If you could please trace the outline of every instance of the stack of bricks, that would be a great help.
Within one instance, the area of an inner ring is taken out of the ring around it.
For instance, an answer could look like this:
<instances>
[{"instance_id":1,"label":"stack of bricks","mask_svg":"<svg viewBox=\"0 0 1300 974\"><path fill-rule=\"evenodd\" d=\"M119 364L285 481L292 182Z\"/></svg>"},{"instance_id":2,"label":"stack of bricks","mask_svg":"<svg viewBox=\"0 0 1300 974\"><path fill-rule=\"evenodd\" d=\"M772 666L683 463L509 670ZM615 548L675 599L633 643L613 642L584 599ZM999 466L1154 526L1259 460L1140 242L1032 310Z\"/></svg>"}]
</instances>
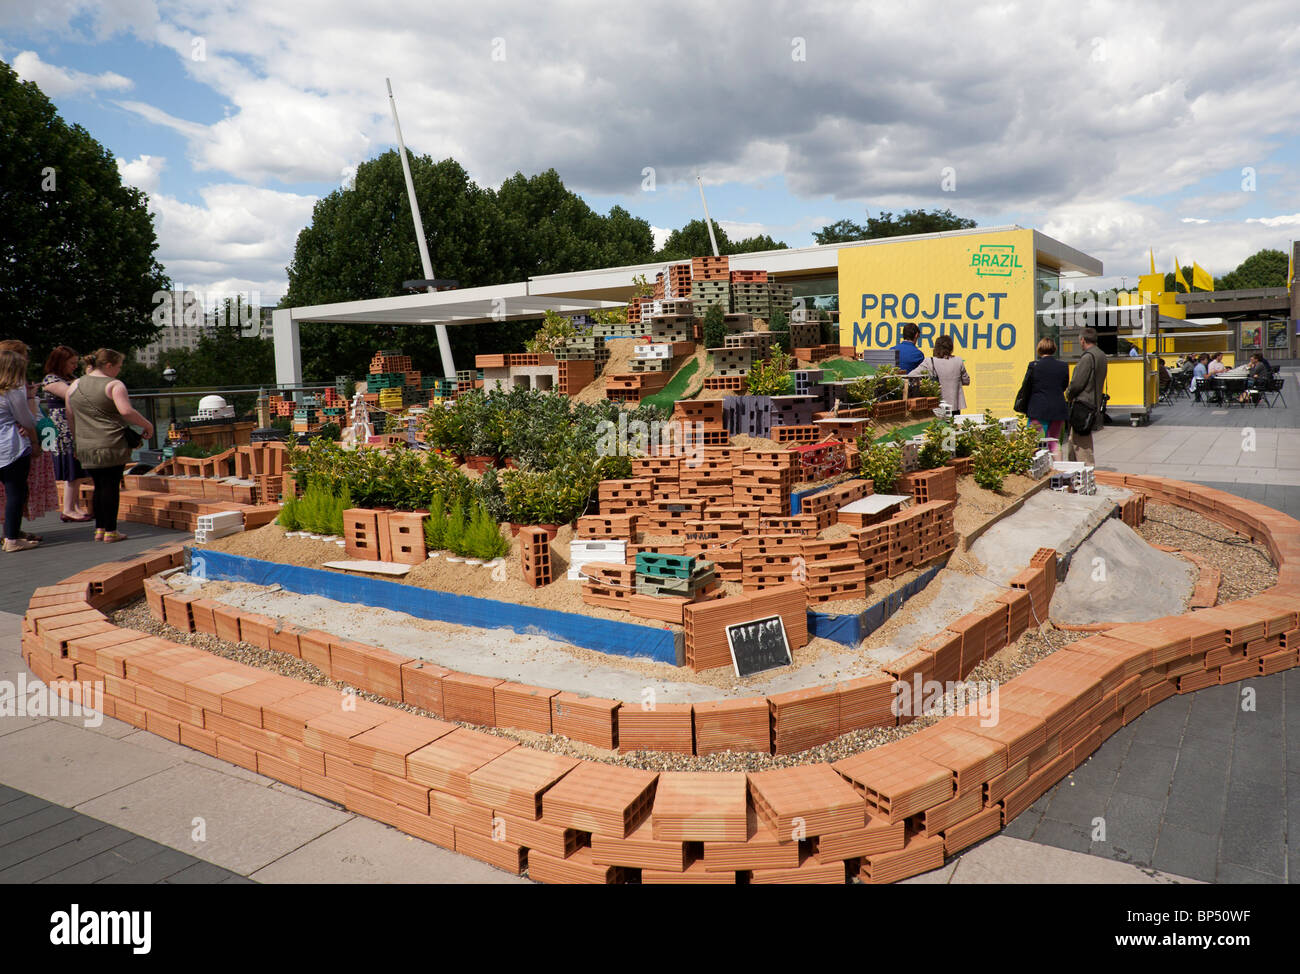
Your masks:
<instances>
[{"instance_id":1,"label":"stack of bricks","mask_svg":"<svg viewBox=\"0 0 1300 974\"><path fill-rule=\"evenodd\" d=\"M737 544L743 557L741 577L743 590L748 593L786 586L801 581L797 576L798 568L797 559L802 558L802 548L805 538L803 534L791 533L787 534L763 534L747 537Z\"/></svg>"},{"instance_id":2,"label":"stack of bricks","mask_svg":"<svg viewBox=\"0 0 1300 974\"><path fill-rule=\"evenodd\" d=\"M553 573L548 532L544 528L526 527L520 530L521 566L524 579L529 585L535 588L545 586L553 581Z\"/></svg>"},{"instance_id":3,"label":"stack of bricks","mask_svg":"<svg viewBox=\"0 0 1300 974\"><path fill-rule=\"evenodd\" d=\"M815 518L818 530L824 530L837 522L838 510L854 501L871 495L873 491L872 481L859 479L851 479L802 498L800 502L800 513Z\"/></svg>"},{"instance_id":4,"label":"stack of bricks","mask_svg":"<svg viewBox=\"0 0 1300 974\"><path fill-rule=\"evenodd\" d=\"M620 480L609 480L601 481L598 486L598 500L600 511L606 515L633 514L647 509L655 494L655 480L651 477Z\"/></svg>"},{"instance_id":5,"label":"stack of bricks","mask_svg":"<svg viewBox=\"0 0 1300 974\"><path fill-rule=\"evenodd\" d=\"M938 468L914 471L901 476L896 486L897 493L911 495L915 503L924 504L930 501L943 500L957 501L956 483L957 473L955 468L947 465Z\"/></svg>"},{"instance_id":6,"label":"stack of bricks","mask_svg":"<svg viewBox=\"0 0 1300 974\"><path fill-rule=\"evenodd\" d=\"M653 487L652 498L670 494L676 494L678 489L680 458L676 457L636 457L631 460L632 475L633 479L650 479Z\"/></svg>"},{"instance_id":7,"label":"stack of bricks","mask_svg":"<svg viewBox=\"0 0 1300 974\"><path fill-rule=\"evenodd\" d=\"M853 529L849 535L858 543L858 555L864 566L864 578L868 583L889 577L890 534L891 530L889 521Z\"/></svg>"},{"instance_id":8,"label":"stack of bricks","mask_svg":"<svg viewBox=\"0 0 1300 974\"><path fill-rule=\"evenodd\" d=\"M576 524L575 537L582 539L601 539L608 538L633 540L637 530L637 513L602 513L597 515L588 515L579 517Z\"/></svg>"},{"instance_id":9,"label":"stack of bricks","mask_svg":"<svg viewBox=\"0 0 1300 974\"><path fill-rule=\"evenodd\" d=\"M640 403L642 399L665 388L671 376L666 372L641 372L614 374L607 377L605 383L606 398L616 402Z\"/></svg>"},{"instance_id":10,"label":"stack of bricks","mask_svg":"<svg viewBox=\"0 0 1300 974\"><path fill-rule=\"evenodd\" d=\"M389 373L405 373L412 370L412 360L400 350L379 350L372 359L368 370L371 375Z\"/></svg>"},{"instance_id":11,"label":"stack of bricks","mask_svg":"<svg viewBox=\"0 0 1300 974\"><path fill-rule=\"evenodd\" d=\"M690 266L692 286L701 281L729 281L729 256L705 256L692 258Z\"/></svg>"},{"instance_id":12,"label":"stack of bricks","mask_svg":"<svg viewBox=\"0 0 1300 974\"><path fill-rule=\"evenodd\" d=\"M663 343L685 343L692 342L694 338L694 315L663 314L650 318L649 336L656 342Z\"/></svg>"},{"instance_id":13,"label":"stack of bricks","mask_svg":"<svg viewBox=\"0 0 1300 974\"><path fill-rule=\"evenodd\" d=\"M665 298L671 300L690 300L692 296L692 268L690 262L679 262L666 266L663 272L664 292Z\"/></svg>"},{"instance_id":14,"label":"stack of bricks","mask_svg":"<svg viewBox=\"0 0 1300 974\"><path fill-rule=\"evenodd\" d=\"M748 451L741 466L736 467L733 479L735 504L754 509L764 515L785 516L790 513L790 496L798 477L795 465L795 454L791 451Z\"/></svg>"},{"instance_id":15,"label":"stack of bricks","mask_svg":"<svg viewBox=\"0 0 1300 974\"><path fill-rule=\"evenodd\" d=\"M732 665L726 634L726 627L775 615L781 616L791 651L804 647L808 641L806 597L802 585L796 582L788 582L782 585L765 588L760 594L735 596L693 603L686 607L684 615L686 665L697 671Z\"/></svg>"},{"instance_id":16,"label":"stack of bricks","mask_svg":"<svg viewBox=\"0 0 1300 974\"><path fill-rule=\"evenodd\" d=\"M753 349L747 346L711 348L708 351L712 359L714 368L714 377L721 378L747 378L755 357Z\"/></svg>"},{"instance_id":17,"label":"stack of bricks","mask_svg":"<svg viewBox=\"0 0 1300 974\"><path fill-rule=\"evenodd\" d=\"M557 390L560 394L570 396L575 395L594 381L596 373L596 363L593 357L586 359L574 359L559 361L557 365Z\"/></svg>"},{"instance_id":18,"label":"stack of bricks","mask_svg":"<svg viewBox=\"0 0 1300 974\"><path fill-rule=\"evenodd\" d=\"M748 373L741 375L712 375L704 378L702 388L707 391L720 391L743 395L748 387Z\"/></svg>"},{"instance_id":19,"label":"stack of bricks","mask_svg":"<svg viewBox=\"0 0 1300 974\"><path fill-rule=\"evenodd\" d=\"M701 519L706 505L703 499L670 495L656 497L652 499L647 509L638 519L638 529L644 534L652 536L669 536L680 537L685 535L687 524Z\"/></svg>"},{"instance_id":20,"label":"stack of bricks","mask_svg":"<svg viewBox=\"0 0 1300 974\"><path fill-rule=\"evenodd\" d=\"M719 506L731 506L734 500L732 448L727 447L702 447L696 456L681 459L679 463L679 490L681 498L702 499L706 507Z\"/></svg>"},{"instance_id":21,"label":"stack of bricks","mask_svg":"<svg viewBox=\"0 0 1300 974\"><path fill-rule=\"evenodd\" d=\"M730 311L730 291L728 282L724 280L701 280L697 278L692 281L691 290L693 313L698 319L705 316L709 307L717 306L725 313Z\"/></svg>"},{"instance_id":22,"label":"stack of bricks","mask_svg":"<svg viewBox=\"0 0 1300 974\"><path fill-rule=\"evenodd\" d=\"M809 603L819 603L833 600L863 598L868 592L865 562L861 559L859 540L851 536L843 539L827 540L807 539L802 543L800 551L803 562L803 582Z\"/></svg>"}]
</instances>

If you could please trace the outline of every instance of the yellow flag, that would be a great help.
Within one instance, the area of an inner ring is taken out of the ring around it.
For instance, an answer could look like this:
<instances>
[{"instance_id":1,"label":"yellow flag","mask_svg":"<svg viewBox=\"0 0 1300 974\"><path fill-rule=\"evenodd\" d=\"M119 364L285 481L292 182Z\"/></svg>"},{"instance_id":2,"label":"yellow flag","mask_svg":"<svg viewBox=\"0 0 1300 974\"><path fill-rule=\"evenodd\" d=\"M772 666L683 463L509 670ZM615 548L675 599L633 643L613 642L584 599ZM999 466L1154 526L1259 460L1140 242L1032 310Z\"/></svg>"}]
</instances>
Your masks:
<instances>
[{"instance_id":1,"label":"yellow flag","mask_svg":"<svg viewBox=\"0 0 1300 974\"><path fill-rule=\"evenodd\" d=\"M1192 266L1193 280L1193 285L1203 291L1214 291L1214 282L1213 277L1198 264L1194 261Z\"/></svg>"},{"instance_id":2,"label":"yellow flag","mask_svg":"<svg viewBox=\"0 0 1300 974\"><path fill-rule=\"evenodd\" d=\"M1186 291L1190 293L1192 289L1191 282L1185 278L1181 265L1175 256L1175 266L1174 275L1176 284L1182 283Z\"/></svg>"}]
</instances>

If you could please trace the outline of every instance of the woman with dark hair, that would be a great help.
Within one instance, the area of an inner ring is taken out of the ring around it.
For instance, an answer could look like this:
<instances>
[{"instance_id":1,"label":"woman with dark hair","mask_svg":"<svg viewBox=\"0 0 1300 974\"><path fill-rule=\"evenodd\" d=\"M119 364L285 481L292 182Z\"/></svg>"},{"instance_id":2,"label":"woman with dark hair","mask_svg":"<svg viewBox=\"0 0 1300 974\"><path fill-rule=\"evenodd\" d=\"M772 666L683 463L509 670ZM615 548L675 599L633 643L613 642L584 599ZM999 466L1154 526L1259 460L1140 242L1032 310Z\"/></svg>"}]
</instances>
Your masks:
<instances>
[{"instance_id":1,"label":"woman with dark hair","mask_svg":"<svg viewBox=\"0 0 1300 974\"><path fill-rule=\"evenodd\" d=\"M33 520L42 517L49 511L57 509L59 505L53 460L48 451L50 444L43 440L39 444L41 448L31 453L26 496L22 512L24 519ZM43 418L37 403L37 385L25 382L28 411L35 421L38 438L45 435L41 424ZM30 350L24 342L17 340L0 340L0 352L12 352L21 359L25 375L29 362ZM40 541L40 536L22 532L22 539ZM3 487L0 487L0 500L4 497Z\"/></svg>"},{"instance_id":2,"label":"woman with dark hair","mask_svg":"<svg viewBox=\"0 0 1300 974\"><path fill-rule=\"evenodd\" d=\"M907 374L912 377L930 375L938 379L941 389L942 399L951 407L953 415L958 415L966 405L963 386L969 385L971 380L962 358L953 355L954 344L951 334L942 334L935 339L933 347L933 355L924 360Z\"/></svg>"},{"instance_id":3,"label":"woman with dark hair","mask_svg":"<svg viewBox=\"0 0 1300 974\"><path fill-rule=\"evenodd\" d=\"M133 450L127 441L128 423L142 427L145 438L153 435L153 425L132 407L126 386L118 378L124 356L118 351L102 348L82 359L84 374L72 384L67 396L67 407L74 423L76 455L94 483L93 504L96 525L95 540L109 543L126 540L127 536L116 531L122 474Z\"/></svg>"},{"instance_id":4,"label":"woman with dark hair","mask_svg":"<svg viewBox=\"0 0 1300 974\"><path fill-rule=\"evenodd\" d=\"M53 452L56 480L64 483L61 518L65 522L85 522L91 520L90 515L78 504L81 487L88 479L74 451L74 433L65 403L79 363L77 352L64 344L54 348L45 362L42 400L41 404L55 427L57 436Z\"/></svg>"},{"instance_id":5,"label":"woman with dark hair","mask_svg":"<svg viewBox=\"0 0 1300 974\"><path fill-rule=\"evenodd\" d=\"M1054 357L1058 347L1053 340L1045 337L1038 342L1036 349L1038 358L1029 364L1024 382L1028 384L1028 400L1026 415L1029 423L1039 429L1044 437L1057 440L1057 447L1052 453L1056 458L1060 458L1059 446L1068 412L1064 394L1069 382L1069 370L1067 365Z\"/></svg>"}]
</instances>

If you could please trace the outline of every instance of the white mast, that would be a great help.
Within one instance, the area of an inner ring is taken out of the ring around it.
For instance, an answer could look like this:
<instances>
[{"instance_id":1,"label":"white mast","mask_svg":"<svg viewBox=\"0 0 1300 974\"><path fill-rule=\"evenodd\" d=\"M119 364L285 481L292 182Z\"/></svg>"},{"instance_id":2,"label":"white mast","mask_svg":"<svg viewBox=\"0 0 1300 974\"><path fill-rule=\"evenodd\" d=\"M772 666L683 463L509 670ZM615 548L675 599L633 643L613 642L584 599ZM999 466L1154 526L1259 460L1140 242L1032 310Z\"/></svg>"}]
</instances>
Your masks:
<instances>
[{"instance_id":1,"label":"white mast","mask_svg":"<svg viewBox=\"0 0 1300 974\"><path fill-rule=\"evenodd\" d=\"M411 172L403 139L390 80L386 79L392 114L396 132L403 171L415 228L425 280L433 280L434 276L421 217L415 193ZM445 379L455 380L456 373L446 326L438 323L435 327ZM428 292L433 293L435 288L428 286Z\"/></svg>"}]
</instances>

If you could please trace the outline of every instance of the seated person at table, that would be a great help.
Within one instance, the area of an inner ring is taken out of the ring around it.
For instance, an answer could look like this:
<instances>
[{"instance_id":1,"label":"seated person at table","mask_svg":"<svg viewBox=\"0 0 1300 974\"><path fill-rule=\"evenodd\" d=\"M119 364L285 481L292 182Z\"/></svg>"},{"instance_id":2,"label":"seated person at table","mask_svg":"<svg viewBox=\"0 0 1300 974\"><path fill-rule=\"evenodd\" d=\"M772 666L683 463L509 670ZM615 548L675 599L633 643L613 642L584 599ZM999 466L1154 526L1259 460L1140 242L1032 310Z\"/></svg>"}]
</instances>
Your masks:
<instances>
[{"instance_id":1,"label":"seated person at table","mask_svg":"<svg viewBox=\"0 0 1300 974\"><path fill-rule=\"evenodd\" d=\"M1172 376L1166 365L1164 358L1158 358L1159 389L1162 393L1166 390L1172 381Z\"/></svg>"},{"instance_id":2,"label":"seated person at table","mask_svg":"<svg viewBox=\"0 0 1300 974\"><path fill-rule=\"evenodd\" d=\"M1243 403L1249 401L1258 403L1262 390L1270 383L1272 376L1271 371L1260 353L1252 353L1250 357L1246 388L1241 394L1239 401Z\"/></svg>"},{"instance_id":3,"label":"seated person at table","mask_svg":"<svg viewBox=\"0 0 1300 974\"><path fill-rule=\"evenodd\" d=\"M1223 352L1216 352L1207 365L1207 375L1212 376L1227 371L1227 367L1223 362Z\"/></svg>"},{"instance_id":4,"label":"seated person at table","mask_svg":"<svg viewBox=\"0 0 1300 974\"><path fill-rule=\"evenodd\" d=\"M1202 353L1198 358L1195 366L1193 370L1193 376L1191 384L1191 389L1194 393L1195 401L1201 401L1200 387L1206 378L1208 373L1208 364L1209 358L1207 354Z\"/></svg>"}]
</instances>

